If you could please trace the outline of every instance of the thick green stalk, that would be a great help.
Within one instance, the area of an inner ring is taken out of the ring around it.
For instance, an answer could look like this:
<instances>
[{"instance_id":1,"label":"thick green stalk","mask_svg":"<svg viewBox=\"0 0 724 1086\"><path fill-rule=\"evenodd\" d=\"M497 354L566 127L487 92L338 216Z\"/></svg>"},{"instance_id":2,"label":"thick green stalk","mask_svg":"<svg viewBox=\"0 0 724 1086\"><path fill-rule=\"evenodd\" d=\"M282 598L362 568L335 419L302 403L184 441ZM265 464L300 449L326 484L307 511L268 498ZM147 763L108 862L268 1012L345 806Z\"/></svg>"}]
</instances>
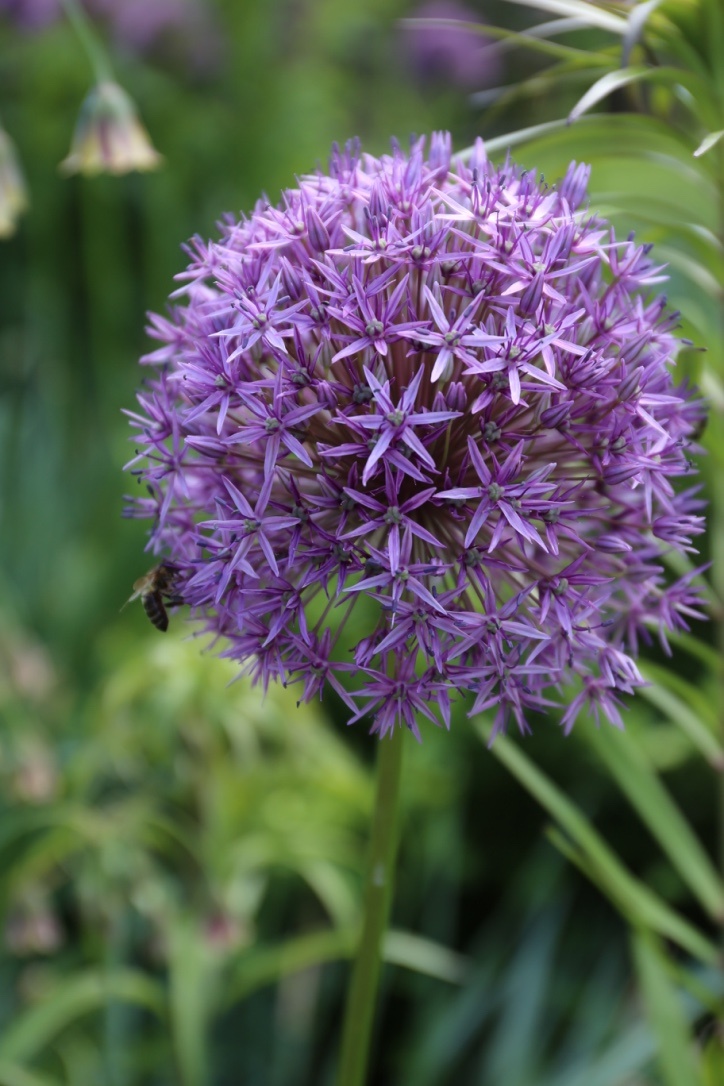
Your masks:
<instances>
[{"instance_id":1,"label":"thick green stalk","mask_svg":"<svg viewBox=\"0 0 724 1086\"><path fill-rule=\"evenodd\" d=\"M397 845L397 819L403 747L405 727L396 727L390 737L379 741L375 801L366 880L362 929L354 961L344 1020L338 1081L338 1086L365 1086L381 963L382 947L390 910Z\"/></svg>"}]
</instances>

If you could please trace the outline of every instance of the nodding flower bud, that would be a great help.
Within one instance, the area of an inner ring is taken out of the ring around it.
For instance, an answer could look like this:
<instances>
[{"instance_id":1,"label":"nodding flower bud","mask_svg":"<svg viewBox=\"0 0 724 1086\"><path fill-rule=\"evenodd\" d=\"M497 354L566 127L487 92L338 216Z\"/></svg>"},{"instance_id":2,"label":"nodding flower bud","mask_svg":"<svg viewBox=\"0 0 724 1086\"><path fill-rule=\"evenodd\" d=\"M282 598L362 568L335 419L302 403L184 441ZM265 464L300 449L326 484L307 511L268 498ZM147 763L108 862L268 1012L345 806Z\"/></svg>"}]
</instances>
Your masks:
<instances>
[{"instance_id":1,"label":"nodding flower bud","mask_svg":"<svg viewBox=\"0 0 724 1086\"><path fill-rule=\"evenodd\" d=\"M93 176L104 173L118 175L134 171L148 171L158 167L163 159L154 148L146 131L139 119L132 98L116 83L109 80L97 83L83 103L75 130L70 153L60 165L61 172L67 175L78 174Z\"/></svg>"},{"instance_id":2,"label":"nodding flower bud","mask_svg":"<svg viewBox=\"0 0 724 1086\"><path fill-rule=\"evenodd\" d=\"M0 127L0 238L9 237L15 232L18 218L28 207L28 193L15 148L13 143L5 130Z\"/></svg>"}]
</instances>

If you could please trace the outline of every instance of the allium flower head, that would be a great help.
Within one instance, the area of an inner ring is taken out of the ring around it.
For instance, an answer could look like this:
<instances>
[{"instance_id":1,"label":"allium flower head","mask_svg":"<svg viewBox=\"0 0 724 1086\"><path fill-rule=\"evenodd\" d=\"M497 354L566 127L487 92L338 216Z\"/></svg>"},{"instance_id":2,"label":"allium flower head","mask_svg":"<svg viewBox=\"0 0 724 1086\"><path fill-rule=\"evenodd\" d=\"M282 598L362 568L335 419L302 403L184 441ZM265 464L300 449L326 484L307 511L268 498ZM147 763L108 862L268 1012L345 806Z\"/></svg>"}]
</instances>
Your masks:
<instances>
[{"instance_id":1,"label":"allium flower head","mask_svg":"<svg viewBox=\"0 0 724 1086\"><path fill-rule=\"evenodd\" d=\"M80 173L91 177L104 172L117 175L135 171L147 171L158 167L163 159L152 146L148 134L138 118L134 103L121 86L111 80L97 83L84 101L73 137L71 151L59 168L66 174Z\"/></svg>"},{"instance_id":2,"label":"allium flower head","mask_svg":"<svg viewBox=\"0 0 724 1086\"><path fill-rule=\"evenodd\" d=\"M139 475L151 494L132 505L132 515L155 518L150 545L178 571L175 589L215 637L262 682L298 683L304 701L331 685L350 710L350 723L370 713L381 736L403 723L416 734L420 718L448 724L452 694L470 692L472 712L495 708L498 730L512 718L524 730L527 713L556 703L563 687L574 688L566 728L582 706L619 724L618 695L642 683L633 656L650 629L683 626L698 602L687 581L669 584L661 559L668 550L688 550L702 525L695 488L674 489L678 477L692 474L686 448L701 417L701 405L671 378L676 318L650 290L663 279L645 247L616 239L611 228L584 209L588 168L573 164L555 189L509 163L495 167L479 141L467 161L451 159L449 136L434 135L426 158L423 139L378 159L351 145L332 154L329 170L304 177L276 206L262 199L248 218L226 220L218 242L193 241L169 317L152 317L151 334L162 345L143 360L151 372L136 415Z\"/></svg>"}]
</instances>

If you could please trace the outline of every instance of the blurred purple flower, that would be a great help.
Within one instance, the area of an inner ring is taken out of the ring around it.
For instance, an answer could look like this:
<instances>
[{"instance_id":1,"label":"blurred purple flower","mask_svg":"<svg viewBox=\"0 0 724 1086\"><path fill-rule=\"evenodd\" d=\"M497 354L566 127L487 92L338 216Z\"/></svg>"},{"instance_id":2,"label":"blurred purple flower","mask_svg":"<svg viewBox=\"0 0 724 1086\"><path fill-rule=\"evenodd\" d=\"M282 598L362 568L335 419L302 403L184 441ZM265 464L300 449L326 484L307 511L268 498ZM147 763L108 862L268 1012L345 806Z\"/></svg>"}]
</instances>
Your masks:
<instances>
[{"instance_id":1,"label":"blurred purple flower","mask_svg":"<svg viewBox=\"0 0 724 1086\"><path fill-rule=\"evenodd\" d=\"M113 37L132 52L145 56L158 53L181 54L199 71L210 70L218 62L221 44L218 33L208 6L197 0L124 0L87 0L88 7L94 13L105 20Z\"/></svg>"},{"instance_id":2,"label":"blurred purple flower","mask_svg":"<svg viewBox=\"0 0 724 1086\"><path fill-rule=\"evenodd\" d=\"M135 471L151 495L132 503L129 514L155 519L150 546L171 559L180 596L259 681L300 682L304 701L333 686L355 720L371 711L381 736L402 723L416 734L421 717L448 724L452 695L470 692L473 712L496 710L496 731L554 703L550 694L572 687L573 700L563 722L567 731L581 707L620 725L619 694L642 684L633 656L651 631L684 627L699 603L688 577L670 584L661 560L668 551L692 551L691 538L704 530L696 488L676 491L675 479L694 473L686 452L702 416L701 403L671 381L677 316L649 291L664 279L645 246L616 239L610 227L584 210L589 169L573 162L561 184L551 189L514 165L492 166L479 140L468 158L451 161L449 136L434 135L426 158L422 139L377 160L353 144L333 152L328 172L307 176L274 207L262 199L247 219L227 218L220 241L193 240L169 317L152 316L150 333L162 345L143 359L150 375L132 423L138 432Z\"/></svg>"},{"instance_id":3,"label":"blurred purple flower","mask_svg":"<svg viewBox=\"0 0 724 1086\"><path fill-rule=\"evenodd\" d=\"M62 12L60 0L0 0L0 14L7 17L24 29L32 31L42 29L58 20Z\"/></svg>"},{"instance_id":4,"label":"blurred purple flower","mask_svg":"<svg viewBox=\"0 0 724 1086\"><path fill-rule=\"evenodd\" d=\"M167 51L180 53L200 70L211 68L219 58L220 42L211 14L201 0L92 0L81 0L82 5L93 19L101 21L120 44L133 52L144 55ZM58 21L64 15L61 0L0 0L0 11L25 30L38 31Z\"/></svg>"},{"instance_id":5,"label":"blurred purple flower","mask_svg":"<svg viewBox=\"0 0 724 1086\"><path fill-rule=\"evenodd\" d=\"M446 20L461 24L457 26L434 23L428 26L403 24L402 33L404 48L413 72L423 82L452 83L465 88L485 87L493 85L500 77L502 66L501 55L496 43L464 24L478 24L483 28L483 22L478 13L452 0L430 0L412 11L407 18L414 20Z\"/></svg>"}]
</instances>

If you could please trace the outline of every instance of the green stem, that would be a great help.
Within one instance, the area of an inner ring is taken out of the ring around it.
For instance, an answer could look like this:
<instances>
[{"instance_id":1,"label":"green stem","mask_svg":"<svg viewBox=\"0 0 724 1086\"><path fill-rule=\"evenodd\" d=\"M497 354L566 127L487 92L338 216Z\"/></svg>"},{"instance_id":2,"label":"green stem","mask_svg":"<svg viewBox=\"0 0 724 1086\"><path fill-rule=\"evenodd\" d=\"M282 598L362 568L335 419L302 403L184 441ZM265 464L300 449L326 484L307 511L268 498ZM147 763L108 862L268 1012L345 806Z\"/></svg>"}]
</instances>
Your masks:
<instances>
[{"instance_id":1,"label":"green stem","mask_svg":"<svg viewBox=\"0 0 724 1086\"><path fill-rule=\"evenodd\" d=\"M354 962L344 1020L338 1081L338 1086L364 1086L366 1076L381 963L382 947L390 910L397 845L397 812L399 804L399 788L405 727L396 727L390 737L379 741L375 800L365 892L363 924Z\"/></svg>"},{"instance_id":2,"label":"green stem","mask_svg":"<svg viewBox=\"0 0 724 1086\"><path fill-rule=\"evenodd\" d=\"M113 81L114 77L110 60L94 29L90 20L80 4L75 0L61 0L62 6L71 25L81 45L87 56L97 82L104 82Z\"/></svg>"}]
</instances>

